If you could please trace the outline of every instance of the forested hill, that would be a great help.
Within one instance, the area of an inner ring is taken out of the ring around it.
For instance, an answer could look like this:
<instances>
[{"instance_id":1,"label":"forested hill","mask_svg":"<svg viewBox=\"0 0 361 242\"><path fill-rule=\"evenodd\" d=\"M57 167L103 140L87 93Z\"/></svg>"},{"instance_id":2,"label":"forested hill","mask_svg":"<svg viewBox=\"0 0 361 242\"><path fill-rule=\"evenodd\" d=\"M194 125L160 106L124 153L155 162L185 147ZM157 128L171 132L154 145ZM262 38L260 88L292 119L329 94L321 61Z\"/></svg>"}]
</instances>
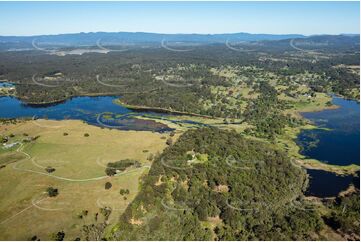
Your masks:
<instances>
[{"instance_id":1,"label":"forested hill","mask_svg":"<svg viewBox=\"0 0 361 242\"><path fill-rule=\"evenodd\" d=\"M315 210L306 208L301 199L306 179L305 172L292 164L288 158L281 152L273 149L264 143L247 140L235 132L226 131L213 128L204 128L196 130L190 130L183 134L176 143L168 148L160 156L156 158L148 175L143 180L140 192L136 198L128 207L117 226L113 228L109 239L126 240L305 240L318 238L317 233L322 227L323 221Z\"/></svg>"}]
</instances>

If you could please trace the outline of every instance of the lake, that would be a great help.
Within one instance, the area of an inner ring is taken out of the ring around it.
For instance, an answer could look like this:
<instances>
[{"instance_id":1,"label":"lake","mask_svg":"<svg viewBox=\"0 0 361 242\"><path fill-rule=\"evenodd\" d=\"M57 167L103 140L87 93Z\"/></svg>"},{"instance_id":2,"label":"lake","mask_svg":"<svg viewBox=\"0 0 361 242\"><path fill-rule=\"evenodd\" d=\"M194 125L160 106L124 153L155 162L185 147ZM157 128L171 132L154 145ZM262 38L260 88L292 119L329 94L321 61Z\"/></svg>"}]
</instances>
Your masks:
<instances>
[{"instance_id":1,"label":"lake","mask_svg":"<svg viewBox=\"0 0 361 242\"><path fill-rule=\"evenodd\" d=\"M304 194L308 196L327 197L332 197L337 196L339 192L346 190L349 186L357 178L351 175L345 176L339 176L334 173L329 172L321 170L312 170L306 170L310 177L308 190Z\"/></svg>"},{"instance_id":2,"label":"lake","mask_svg":"<svg viewBox=\"0 0 361 242\"><path fill-rule=\"evenodd\" d=\"M339 97L333 97L333 103L341 108L336 109L320 111L321 112L302 113L302 116L314 122L318 127L330 129L330 131L321 129L311 130L306 130L302 131L298 138L298 143L301 145L302 149L301 153L307 157L316 159L326 163L338 165L344 165L355 164L359 165L360 161L360 105L355 101L343 99ZM315 146L308 144L315 143Z\"/></svg>"},{"instance_id":3,"label":"lake","mask_svg":"<svg viewBox=\"0 0 361 242\"><path fill-rule=\"evenodd\" d=\"M26 105L16 98L12 97L0 97L0 118L22 118L26 117L34 119L45 118L56 120L73 119L82 120L90 124L110 128L114 128L122 130L131 130L146 131L165 132L174 130L163 124L150 120L145 120L136 118L133 116L141 116L147 114L152 114L147 112L139 113L135 113L128 109L119 105L113 103L113 100L117 98L113 96L103 96L99 97L78 97L72 98L61 103L49 105Z\"/></svg>"},{"instance_id":4,"label":"lake","mask_svg":"<svg viewBox=\"0 0 361 242\"><path fill-rule=\"evenodd\" d=\"M56 120L73 119L82 120L90 124L98 126L123 130L151 131L160 132L167 132L175 130L162 123L151 120L141 119L136 117L143 117L150 118L161 121L162 120L177 124L198 127L207 125L190 120L178 120L170 119L171 114L163 113L157 113L149 111L136 112L115 103L113 101L120 97L114 96L82 97L75 97L60 103L43 105L28 105L21 102L21 101L14 97L2 96L4 97L0 97L0 118L33 118L31 119L46 118Z\"/></svg>"},{"instance_id":5,"label":"lake","mask_svg":"<svg viewBox=\"0 0 361 242\"><path fill-rule=\"evenodd\" d=\"M333 104L340 107L336 109L326 110L318 112L302 113L302 116L310 120L319 127L324 129L303 130L299 135L297 141L301 148L301 153L308 158L316 159L329 164L339 165L360 164L360 106L358 102L344 99L339 97L333 96ZM352 181L352 176L341 177L329 172L322 171L308 170L311 180L310 185L306 194L323 197L337 194L339 192L346 189Z\"/></svg>"}]
</instances>

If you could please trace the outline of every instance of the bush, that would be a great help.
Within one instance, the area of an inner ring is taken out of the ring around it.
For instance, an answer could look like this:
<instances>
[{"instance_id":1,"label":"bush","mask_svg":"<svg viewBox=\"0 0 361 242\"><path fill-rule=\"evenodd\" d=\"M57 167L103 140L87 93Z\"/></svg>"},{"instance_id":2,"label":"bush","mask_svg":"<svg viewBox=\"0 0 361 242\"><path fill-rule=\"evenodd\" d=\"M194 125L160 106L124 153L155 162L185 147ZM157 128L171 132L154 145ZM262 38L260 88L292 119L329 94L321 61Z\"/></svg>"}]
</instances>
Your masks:
<instances>
[{"instance_id":1,"label":"bush","mask_svg":"<svg viewBox=\"0 0 361 242\"><path fill-rule=\"evenodd\" d=\"M48 187L46 191L47 191L49 197L54 197L58 195L58 189L57 188L49 187Z\"/></svg>"},{"instance_id":2,"label":"bush","mask_svg":"<svg viewBox=\"0 0 361 242\"><path fill-rule=\"evenodd\" d=\"M58 241L63 241L65 236L65 235L64 231L59 231L61 232L57 232L57 233L52 235L51 238L51 240Z\"/></svg>"},{"instance_id":3,"label":"bush","mask_svg":"<svg viewBox=\"0 0 361 242\"><path fill-rule=\"evenodd\" d=\"M105 170L106 175L110 176L114 176L116 173L116 169L109 167L108 166Z\"/></svg>"},{"instance_id":4,"label":"bush","mask_svg":"<svg viewBox=\"0 0 361 242\"><path fill-rule=\"evenodd\" d=\"M152 153L148 155L147 160L152 161L154 159L154 155Z\"/></svg>"},{"instance_id":5,"label":"bush","mask_svg":"<svg viewBox=\"0 0 361 242\"><path fill-rule=\"evenodd\" d=\"M100 208L100 213L105 217L106 221L110 215L112 211L111 208L107 207L103 207L105 208Z\"/></svg>"},{"instance_id":6,"label":"bush","mask_svg":"<svg viewBox=\"0 0 361 242\"><path fill-rule=\"evenodd\" d=\"M128 194L130 193L129 189L120 189L120 193L121 195Z\"/></svg>"},{"instance_id":7,"label":"bush","mask_svg":"<svg viewBox=\"0 0 361 242\"><path fill-rule=\"evenodd\" d=\"M109 182L106 182L105 185L105 189L107 190L111 188L112 186L113 185Z\"/></svg>"},{"instance_id":8,"label":"bush","mask_svg":"<svg viewBox=\"0 0 361 242\"><path fill-rule=\"evenodd\" d=\"M41 135L37 135L37 136L31 138L32 142L33 141L37 140L40 136Z\"/></svg>"},{"instance_id":9,"label":"bush","mask_svg":"<svg viewBox=\"0 0 361 242\"><path fill-rule=\"evenodd\" d=\"M63 135L64 136L68 136L68 133L64 132Z\"/></svg>"},{"instance_id":10,"label":"bush","mask_svg":"<svg viewBox=\"0 0 361 242\"><path fill-rule=\"evenodd\" d=\"M84 137L89 137L89 135L90 134L86 133L85 132Z\"/></svg>"},{"instance_id":11,"label":"bush","mask_svg":"<svg viewBox=\"0 0 361 242\"><path fill-rule=\"evenodd\" d=\"M30 240L33 241L40 241L40 239L35 235L31 237Z\"/></svg>"},{"instance_id":12,"label":"bush","mask_svg":"<svg viewBox=\"0 0 361 242\"><path fill-rule=\"evenodd\" d=\"M166 144L170 146L171 145L173 144L173 140L170 138L168 138L166 142Z\"/></svg>"},{"instance_id":13,"label":"bush","mask_svg":"<svg viewBox=\"0 0 361 242\"><path fill-rule=\"evenodd\" d=\"M46 172L51 173L55 171L56 169L52 167L49 166L45 168Z\"/></svg>"},{"instance_id":14,"label":"bush","mask_svg":"<svg viewBox=\"0 0 361 242\"><path fill-rule=\"evenodd\" d=\"M8 138L6 137L0 137L0 141L3 143L6 143L8 140Z\"/></svg>"}]
</instances>

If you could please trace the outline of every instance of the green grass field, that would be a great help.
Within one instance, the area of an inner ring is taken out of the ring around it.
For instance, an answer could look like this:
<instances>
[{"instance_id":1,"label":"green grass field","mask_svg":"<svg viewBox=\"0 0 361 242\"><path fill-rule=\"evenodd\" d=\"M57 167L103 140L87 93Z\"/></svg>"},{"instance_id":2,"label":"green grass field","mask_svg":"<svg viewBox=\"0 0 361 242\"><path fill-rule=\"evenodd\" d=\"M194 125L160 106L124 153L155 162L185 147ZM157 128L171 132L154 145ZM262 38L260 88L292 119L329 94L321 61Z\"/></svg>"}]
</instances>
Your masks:
<instances>
[{"instance_id":1,"label":"green grass field","mask_svg":"<svg viewBox=\"0 0 361 242\"><path fill-rule=\"evenodd\" d=\"M151 153L155 154L162 151L166 146L166 140L160 138L166 134L147 132L110 130L88 125L80 121L53 121L39 120L40 124L47 125L46 129L37 125L30 121L14 125L3 125L0 129L2 135L7 135L11 133L15 135L9 142L23 139L23 133L27 133L29 137L40 136L36 141L27 143L17 151L13 148L8 151L3 149L0 155L1 163L7 165L0 170L0 195L2 199L0 206L0 240L26 240L35 235L42 240L49 240L51 234L64 230L66 234L65 239L72 240L81 235L81 229L83 225L102 222L104 218L99 211L101 207L111 207L112 211L107 223L116 222L122 212L137 194L139 186L139 178L147 172L151 163L147 158ZM134 159L140 161L143 166L139 168L131 168L113 177L107 177L104 171L107 163L123 159ZM59 195L53 198L48 197L44 192L49 185L59 189ZM48 174L45 169L48 165L56 168L55 172ZM130 195L120 195L120 189L129 189ZM112 182L112 187L108 190L104 189L105 182ZM78 218L84 210L88 211L88 215ZM83 133L88 133L90 137L85 137ZM95 213L99 214L96 222ZM69 134L64 136L64 132ZM30 158L24 154L28 154Z\"/></svg>"}]
</instances>

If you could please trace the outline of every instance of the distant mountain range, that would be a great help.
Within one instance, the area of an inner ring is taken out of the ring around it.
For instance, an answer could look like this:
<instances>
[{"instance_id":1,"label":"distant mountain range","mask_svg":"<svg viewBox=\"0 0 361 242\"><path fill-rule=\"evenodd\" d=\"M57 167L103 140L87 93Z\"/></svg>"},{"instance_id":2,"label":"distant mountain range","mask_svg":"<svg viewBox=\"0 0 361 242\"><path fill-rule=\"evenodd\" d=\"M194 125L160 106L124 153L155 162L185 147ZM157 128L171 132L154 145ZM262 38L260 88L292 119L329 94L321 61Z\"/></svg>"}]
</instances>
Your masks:
<instances>
[{"instance_id":1,"label":"distant mountain range","mask_svg":"<svg viewBox=\"0 0 361 242\"><path fill-rule=\"evenodd\" d=\"M224 43L228 41L233 43L240 42L267 41L276 41L294 39L303 39L308 38L316 40L324 39L355 38L359 38L359 35L346 34L344 35L322 35L308 36L297 34L259 34L241 33L219 34L164 34L137 32L93 32L89 33L81 33L69 34L49 35L27 36L0 36L0 49L4 50L9 49L34 48L34 43L38 46L69 47L90 46L95 46L100 43L109 45L122 43L133 44L159 44L163 42L169 42L178 43L176 42L188 43L209 44Z\"/></svg>"},{"instance_id":2,"label":"distant mountain range","mask_svg":"<svg viewBox=\"0 0 361 242\"><path fill-rule=\"evenodd\" d=\"M159 42L163 40L170 41L195 42L212 43L228 41L248 41L271 40L277 40L293 38L301 38L305 37L304 35L294 34L277 35L271 34L258 34L242 33L220 34L163 34L139 32L93 32L89 33L64 34L54 35L23 36L0 36L0 42L31 42L34 38L46 42L60 42L70 44L91 44L100 39L103 39L107 41L119 41L119 40L136 43L143 42Z\"/></svg>"}]
</instances>

